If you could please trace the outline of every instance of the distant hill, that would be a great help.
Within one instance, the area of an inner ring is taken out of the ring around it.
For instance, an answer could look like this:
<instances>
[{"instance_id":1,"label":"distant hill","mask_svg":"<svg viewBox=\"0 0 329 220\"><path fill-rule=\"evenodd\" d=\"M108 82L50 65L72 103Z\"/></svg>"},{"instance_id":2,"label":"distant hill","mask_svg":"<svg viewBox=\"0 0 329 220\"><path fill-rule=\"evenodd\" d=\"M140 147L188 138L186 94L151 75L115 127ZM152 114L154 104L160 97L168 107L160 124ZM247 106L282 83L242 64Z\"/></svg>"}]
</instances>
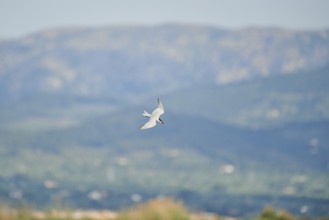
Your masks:
<instances>
[{"instance_id":1,"label":"distant hill","mask_svg":"<svg viewBox=\"0 0 329 220\"><path fill-rule=\"evenodd\" d=\"M136 193L145 199L166 195L177 196L192 207L232 215L226 207L234 207L237 212L233 215L243 215L260 209L265 203L288 209L293 212L305 203L312 208L312 215L324 215L328 202L328 142L329 120L319 111L319 106L326 106L326 89L327 78L323 71L297 74L286 76L276 76L222 86L211 85L177 91L162 98L166 111L163 117L165 124L146 131L141 131L137 128L146 120L139 114L144 110L152 109L156 104L155 98L142 105L127 105L120 104L113 110L102 102L87 102L58 105L54 102L51 108L43 106L44 99L34 100L33 106L16 104L16 108L12 109L11 114L20 115L20 120L5 120L0 131L0 164L2 176L0 194L7 201L29 201L38 206L52 204L58 196L64 204L69 203L75 207L120 208L132 203L130 197ZM262 103L273 102L273 98L279 108L287 103L298 112L292 116L270 123L254 116L246 117L246 121L254 120L258 127L240 125L232 121L234 114L239 115L239 109L253 109ZM226 103L227 112L232 111L232 117L228 114L227 119L214 115L217 109L222 109L222 99L233 100ZM303 118L305 106L309 108L306 112L313 117ZM81 120L70 124L71 117ZM289 98L292 93L296 97L292 102ZM235 104L239 99L242 103L237 108ZM93 193L99 195L96 200L92 197ZM37 196L33 193L34 189L39 192ZM311 107L308 102L314 103Z\"/></svg>"},{"instance_id":2,"label":"distant hill","mask_svg":"<svg viewBox=\"0 0 329 220\"><path fill-rule=\"evenodd\" d=\"M136 202L136 197L141 201L156 197L173 196L182 200L192 208L227 215L242 216L257 212L267 204L299 214L301 207L307 206L309 216L328 215L329 193L328 169L329 141L329 67L329 31L291 31L276 29L263 29L227 30L209 27L173 25L150 27L132 26L91 29L59 29L36 33L25 38L1 41L0 49L0 200L16 205L27 202L36 207L46 208L52 205L67 207L120 209ZM142 132L137 128L147 120L141 114L144 110L152 111L159 96L165 105L164 124Z\"/></svg>"},{"instance_id":3,"label":"distant hill","mask_svg":"<svg viewBox=\"0 0 329 220\"><path fill-rule=\"evenodd\" d=\"M313 31L293 31L270 28L266 29L255 28L236 30L229 30L211 27L180 25L163 25L161 26L117 26L105 28L73 29L55 29L33 34L27 37L4 41L0 42L0 81L1 93L12 99L29 96L39 92L54 94L62 93L89 98L117 98L118 95L131 101L141 98L149 97L149 92L161 94L194 84L214 82L218 84L223 84L244 79L275 74L285 74L307 69L313 69L329 64L329 30Z\"/></svg>"},{"instance_id":4,"label":"distant hill","mask_svg":"<svg viewBox=\"0 0 329 220\"><path fill-rule=\"evenodd\" d=\"M245 126L255 128L277 126L287 123L320 121L329 119L329 87L327 86L329 82L329 67L316 70L287 75L278 75L239 82L225 86L226 85L204 84L186 88L165 97L173 103L167 107L173 111L186 114L202 116L214 120L245 127Z\"/></svg>"}]
</instances>

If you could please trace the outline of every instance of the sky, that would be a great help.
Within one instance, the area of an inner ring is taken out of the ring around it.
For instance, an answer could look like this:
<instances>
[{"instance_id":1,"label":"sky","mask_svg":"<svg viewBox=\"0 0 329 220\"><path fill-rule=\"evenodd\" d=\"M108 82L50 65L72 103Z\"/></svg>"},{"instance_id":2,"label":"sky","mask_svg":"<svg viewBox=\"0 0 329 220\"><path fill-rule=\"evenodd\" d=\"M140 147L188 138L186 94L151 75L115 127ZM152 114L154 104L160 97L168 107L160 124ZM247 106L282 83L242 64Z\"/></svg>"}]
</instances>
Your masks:
<instances>
[{"instance_id":1,"label":"sky","mask_svg":"<svg viewBox=\"0 0 329 220\"><path fill-rule=\"evenodd\" d=\"M224 28L267 27L279 27L287 29L302 30L309 30L329 28L329 0L167 0L163 1L155 0L0 0L0 38L10 38L21 37L36 32L49 29L61 27L92 27L118 25L156 25L168 23L178 23L216 26Z\"/></svg>"}]
</instances>

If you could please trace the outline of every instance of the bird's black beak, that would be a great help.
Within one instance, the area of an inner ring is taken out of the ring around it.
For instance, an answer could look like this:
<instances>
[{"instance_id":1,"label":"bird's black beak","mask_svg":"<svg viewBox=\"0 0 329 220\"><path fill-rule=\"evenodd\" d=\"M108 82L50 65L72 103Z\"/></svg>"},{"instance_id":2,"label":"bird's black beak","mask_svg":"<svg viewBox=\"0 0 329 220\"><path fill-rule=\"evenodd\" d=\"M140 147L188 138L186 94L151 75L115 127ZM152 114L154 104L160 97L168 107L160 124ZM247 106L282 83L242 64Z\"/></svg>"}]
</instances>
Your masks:
<instances>
[{"instance_id":1,"label":"bird's black beak","mask_svg":"<svg viewBox=\"0 0 329 220\"><path fill-rule=\"evenodd\" d=\"M162 120L162 119L159 118L159 120L163 125L164 123Z\"/></svg>"}]
</instances>

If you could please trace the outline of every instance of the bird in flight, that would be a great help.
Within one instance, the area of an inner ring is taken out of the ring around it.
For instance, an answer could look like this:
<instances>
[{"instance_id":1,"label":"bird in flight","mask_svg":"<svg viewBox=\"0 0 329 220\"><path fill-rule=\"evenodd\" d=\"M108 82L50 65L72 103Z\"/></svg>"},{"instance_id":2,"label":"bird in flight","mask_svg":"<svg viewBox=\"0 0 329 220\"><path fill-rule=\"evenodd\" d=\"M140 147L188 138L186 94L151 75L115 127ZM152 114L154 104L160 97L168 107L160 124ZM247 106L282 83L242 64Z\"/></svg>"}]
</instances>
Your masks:
<instances>
[{"instance_id":1,"label":"bird in flight","mask_svg":"<svg viewBox=\"0 0 329 220\"><path fill-rule=\"evenodd\" d=\"M156 121L157 122L164 124L164 123L160 118L160 114L161 116L164 112L164 109L162 104L159 98L158 99L158 105L156 109L150 114L148 112L144 111L144 113L142 115L149 118L148 122L147 122L139 128L142 129L146 129L154 127L156 125Z\"/></svg>"}]
</instances>

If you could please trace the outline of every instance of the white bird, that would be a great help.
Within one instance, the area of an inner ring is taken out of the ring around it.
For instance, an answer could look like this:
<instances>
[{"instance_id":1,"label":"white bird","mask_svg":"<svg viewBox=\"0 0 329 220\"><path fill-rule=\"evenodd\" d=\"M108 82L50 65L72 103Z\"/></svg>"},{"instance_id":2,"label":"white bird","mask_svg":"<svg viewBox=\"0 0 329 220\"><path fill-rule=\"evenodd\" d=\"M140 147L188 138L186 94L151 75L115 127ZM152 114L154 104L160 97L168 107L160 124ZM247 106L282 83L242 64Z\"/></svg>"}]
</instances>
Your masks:
<instances>
[{"instance_id":1,"label":"white bird","mask_svg":"<svg viewBox=\"0 0 329 220\"><path fill-rule=\"evenodd\" d=\"M158 97L158 105L156 109L150 115L148 112L144 111L145 112L141 115L148 117L149 119L149 121L144 124L144 125L139 128L141 129L146 129L154 127L156 125L156 121L157 122L164 124L164 123L160 118L160 114L161 116L164 112L164 109L162 104Z\"/></svg>"}]
</instances>

